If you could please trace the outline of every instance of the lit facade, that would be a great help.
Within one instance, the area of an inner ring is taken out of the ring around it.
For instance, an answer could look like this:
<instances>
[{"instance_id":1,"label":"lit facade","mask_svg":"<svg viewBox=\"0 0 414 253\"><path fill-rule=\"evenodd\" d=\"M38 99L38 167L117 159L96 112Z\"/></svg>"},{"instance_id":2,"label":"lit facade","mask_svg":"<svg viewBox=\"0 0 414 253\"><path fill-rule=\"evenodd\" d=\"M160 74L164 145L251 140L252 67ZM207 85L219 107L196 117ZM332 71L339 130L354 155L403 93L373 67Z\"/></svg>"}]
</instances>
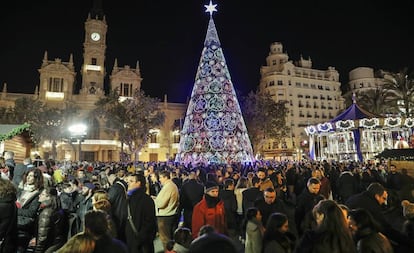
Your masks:
<instances>
[{"instance_id":1,"label":"lit facade","mask_svg":"<svg viewBox=\"0 0 414 253\"><path fill-rule=\"evenodd\" d=\"M107 24L104 16L101 10L92 9L85 22L85 35L83 45L83 63L81 67L81 73L82 79L79 93L75 93L76 74L72 53L67 62L57 58L49 61L47 52L45 52L39 72L40 76L39 84L33 94L25 94L7 93L7 84L4 84L0 99L0 106L5 107L14 106L14 100L24 96L38 99L48 106L61 109L72 105L79 109L78 117L70 120L74 123L82 122L88 126L87 134L81 144L82 160L93 161L119 161L121 153L121 143L115 138L110 137L105 131L105 123L97 117L91 117L91 112L96 108L95 103L105 95L105 79L107 62L105 61ZM152 136L149 142L140 152L139 161L164 161L173 158L178 151L179 135L175 128L180 127L178 122L183 121L186 108L186 104L172 103L167 103L167 95L159 106L166 116L164 125L152 132ZM116 59L109 77L109 89L113 90L117 89L121 97L132 97L135 89L140 89L142 80L138 60L134 68L127 65L119 67ZM57 145L57 160L79 160L79 143L75 142L71 144L62 140ZM39 153L44 158L50 157L52 147L50 141L44 141L31 151ZM124 147L124 152L128 148Z\"/></svg>"},{"instance_id":2,"label":"lit facade","mask_svg":"<svg viewBox=\"0 0 414 253\"><path fill-rule=\"evenodd\" d=\"M287 53L283 51L283 45L278 42L270 44L270 52L266 59L266 65L261 67L261 78L259 86L259 92L269 92L276 101L287 101L288 114L287 115L286 123L290 130L290 134L285 138L278 140L274 140L268 139L263 148L263 153L265 158L284 159L301 159L308 150L307 137L303 127L317 123L326 121L335 117L338 113L344 109L344 100L341 94L339 75L338 71L334 67L330 67L326 70L321 70L313 69L311 59L305 59L302 57L296 62L291 62Z\"/></svg>"}]
</instances>

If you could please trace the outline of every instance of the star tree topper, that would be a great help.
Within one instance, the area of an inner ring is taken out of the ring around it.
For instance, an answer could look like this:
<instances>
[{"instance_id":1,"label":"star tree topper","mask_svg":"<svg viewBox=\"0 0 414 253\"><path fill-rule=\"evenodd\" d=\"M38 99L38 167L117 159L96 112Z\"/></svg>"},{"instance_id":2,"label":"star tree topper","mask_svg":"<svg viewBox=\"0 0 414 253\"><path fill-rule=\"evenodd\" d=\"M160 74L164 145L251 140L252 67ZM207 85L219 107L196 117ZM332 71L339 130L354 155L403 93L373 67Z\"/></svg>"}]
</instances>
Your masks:
<instances>
[{"instance_id":1,"label":"star tree topper","mask_svg":"<svg viewBox=\"0 0 414 253\"><path fill-rule=\"evenodd\" d=\"M213 5L211 0L210 1L209 5L204 5L206 9L205 13L206 12L209 12L210 14L211 17L213 13L213 12L217 11L216 6L218 5L216 4Z\"/></svg>"}]
</instances>

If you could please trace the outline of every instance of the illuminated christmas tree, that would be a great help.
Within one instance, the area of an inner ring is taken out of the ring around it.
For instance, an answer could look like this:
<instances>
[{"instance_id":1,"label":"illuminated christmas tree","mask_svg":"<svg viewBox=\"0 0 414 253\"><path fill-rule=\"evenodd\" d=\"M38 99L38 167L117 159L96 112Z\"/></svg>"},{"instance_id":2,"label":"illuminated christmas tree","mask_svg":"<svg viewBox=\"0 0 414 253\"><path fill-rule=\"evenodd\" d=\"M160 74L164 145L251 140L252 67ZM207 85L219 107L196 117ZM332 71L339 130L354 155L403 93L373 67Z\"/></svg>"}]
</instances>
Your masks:
<instances>
[{"instance_id":1,"label":"illuminated christmas tree","mask_svg":"<svg viewBox=\"0 0 414 253\"><path fill-rule=\"evenodd\" d=\"M181 135L179 150L175 161L187 164L230 164L236 162L252 162L254 158L251 144L231 79L226 63L212 16L213 11L217 11L211 0L209 5L205 5L206 11L210 13L210 17L209 24L200 61L196 75L195 81L188 107Z\"/></svg>"}]
</instances>

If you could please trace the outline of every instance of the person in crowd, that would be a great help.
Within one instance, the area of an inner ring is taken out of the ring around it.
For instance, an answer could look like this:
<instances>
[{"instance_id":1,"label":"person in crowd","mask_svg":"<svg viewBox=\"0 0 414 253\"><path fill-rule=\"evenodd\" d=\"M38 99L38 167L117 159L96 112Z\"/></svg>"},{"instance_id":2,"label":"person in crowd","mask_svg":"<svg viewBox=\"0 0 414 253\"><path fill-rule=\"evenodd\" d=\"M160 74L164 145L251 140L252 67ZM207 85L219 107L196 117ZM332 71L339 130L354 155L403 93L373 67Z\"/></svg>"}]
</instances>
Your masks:
<instances>
[{"instance_id":1,"label":"person in crowd","mask_svg":"<svg viewBox=\"0 0 414 253\"><path fill-rule=\"evenodd\" d=\"M37 231L35 248L34 252L37 253L52 253L64 245L67 239L68 227L68 222L67 217L62 209L61 210L58 194L56 189L52 187L41 190L39 197L40 206L38 212Z\"/></svg>"},{"instance_id":2,"label":"person in crowd","mask_svg":"<svg viewBox=\"0 0 414 253\"><path fill-rule=\"evenodd\" d=\"M265 189L270 188L274 188L274 186L272 182L267 176L265 168L259 168L257 171L256 175L259 179L259 188L262 193Z\"/></svg>"},{"instance_id":3,"label":"person in crowd","mask_svg":"<svg viewBox=\"0 0 414 253\"><path fill-rule=\"evenodd\" d=\"M109 234L109 226L108 222L107 215L104 211L98 210L90 210L85 215L85 233L90 235L94 238L95 242L95 246L94 253L128 253L128 249L126 245L121 241L111 237Z\"/></svg>"},{"instance_id":4,"label":"person in crowd","mask_svg":"<svg viewBox=\"0 0 414 253\"><path fill-rule=\"evenodd\" d=\"M93 253L95 249L95 244L96 244L94 239L91 235L84 232L82 232L75 235L68 240L60 249L55 252L58 253Z\"/></svg>"},{"instance_id":5,"label":"person in crowd","mask_svg":"<svg viewBox=\"0 0 414 253\"><path fill-rule=\"evenodd\" d=\"M412 240L414 240L414 203L411 203L407 200L403 200L401 203L401 204L403 208L403 214L405 219L406 219L403 224L402 231L405 235L406 235Z\"/></svg>"},{"instance_id":6,"label":"person in crowd","mask_svg":"<svg viewBox=\"0 0 414 253\"><path fill-rule=\"evenodd\" d=\"M79 183L77 179L72 176L67 178L62 185L63 190L60 195L61 207L65 210L70 213L76 213L78 203L82 200L82 196L79 191Z\"/></svg>"},{"instance_id":7,"label":"person in crowd","mask_svg":"<svg viewBox=\"0 0 414 253\"><path fill-rule=\"evenodd\" d=\"M260 212L256 207L252 207L247 210L245 219L243 223L243 231L245 231L245 253L262 253L262 244L263 236L265 229L262 223L262 217Z\"/></svg>"},{"instance_id":8,"label":"person in crowd","mask_svg":"<svg viewBox=\"0 0 414 253\"><path fill-rule=\"evenodd\" d=\"M172 249L175 253L188 253L192 240L192 234L190 229L185 227L179 227L181 228L177 228L174 233L174 245Z\"/></svg>"},{"instance_id":9,"label":"person in crowd","mask_svg":"<svg viewBox=\"0 0 414 253\"><path fill-rule=\"evenodd\" d=\"M220 191L219 192L219 196L224 203L226 219L227 223L227 227L229 235L232 239L236 238L236 234L239 233L236 219L237 203L236 197L234 193L234 187L235 189L234 181L232 178L228 178L224 180L224 189Z\"/></svg>"},{"instance_id":10,"label":"person in crowd","mask_svg":"<svg viewBox=\"0 0 414 253\"><path fill-rule=\"evenodd\" d=\"M222 234L215 232L210 232L203 235L192 241L189 249L189 253L204 253L219 252L234 253L238 253L237 248L233 242L230 238Z\"/></svg>"},{"instance_id":11,"label":"person in crowd","mask_svg":"<svg viewBox=\"0 0 414 253\"><path fill-rule=\"evenodd\" d=\"M183 183L179 193L180 197L180 210L183 210L183 218L184 222L183 226L190 228L192 227L192 219L193 209L196 204L202 199L204 193L204 189L203 185L196 180L196 176L195 172L189 172L189 179Z\"/></svg>"},{"instance_id":12,"label":"person in crowd","mask_svg":"<svg viewBox=\"0 0 414 253\"><path fill-rule=\"evenodd\" d=\"M13 180L14 174L14 169L16 165L15 163L14 156L14 152L12 151L5 151L4 153L5 165L7 166L9 173L9 179L12 180Z\"/></svg>"},{"instance_id":13,"label":"person in crowd","mask_svg":"<svg viewBox=\"0 0 414 253\"><path fill-rule=\"evenodd\" d=\"M109 201L111 204L112 218L115 225L117 229L117 238L126 243L125 228L124 230L127 220L127 192L128 186L126 182L117 177L117 174L113 170L109 171L107 176L109 185L108 193Z\"/></svg>"},{"instance_id":14,"label":"person in crowd","mask_svg":"<svg viewBox=\"0 0 414 253\"><path fill-rule=\"evenodd\" d=\"M286 184L288 189L288 193L291 199L295 202L296 197L295 194L295 187L297 179L296 167L294 163L291 161L287 163L285 173L286 180Z\"/></svg>"},{"instance_id":15,"label":"person in crowd","mask_svg":"<svg viewBox=\"0 0 414 253\"><path fill-rule=\"evenodd\" d=\"M262 194L263 197L255 201L255 206L260 212L262 216L262 223L263 225L267 224L267 220L270 215L275 212L279 212L282 213L287 214L287 210L283 201L277 198L276 193L274 189L269 187L269 188L265 189L263 193Z\"/></svg>"},{"instance_id":16,"label":"person in crowd","mask_svg":"<svg viewBox=\"0 0 414 253\"><path fill-rule=\"evenodd\" d=\"M19 186L16 204L18 208L18 253L23 253L25 252L29 242L35 235L35 222L40 204L39 199L39 195L43 187L43 176L41 171L37 168L33 168L25 174L21 183Z\"/></svg>"},{"instance_id":17,"label":"person in crowd","mask_svg":"<svg viewBox=\"0 0 414 253\"><path fill-rule=\"evenodd\" d=\"M89 181L89 179L86 174L85 169L82 168L84 167L77 169L76 172L76 178L81 185L85 184L84 183L84 181Z\"/></svg>"},{"instance_id":18,"label":"person in crowd","mask_svg":"<svg viewBox=\"0 0 414 253\"><path fill-rule=\"evenodd\" d=\"M403 187L402 177L401 173L397 171L397 168L395 164L391 164L389 168L389 172L386 179L386 184L387 188L391 190L398 191Z\"/></svg>"},{"instance_id":19,"label":"person in crowd","mask_svg":"<svg viewBox=\"0 0 414 253\"><path fill-rule=\"evenodd\" d=\"M148 186L149 188L149 194L150 196L154 196L156 197L161 190L161 185L159 181L159 176L158 171L154 171L149 174Z\"/></svg>"},{"instance_id":20,"label":"person in crowd","mask_svg":"<svg viewBox=\"0 0 414 253\"><path fill-rule=\"evenodd\" d=\"M112 215L112 207L110 202L109 199L108 193L104 190L97 190L99 191L95 191L92 197L92 200L93 210L100 210L104 211L107 215L108 220L109 232L112 237L117 238L117 227L113 220Z\"/></svg>"},{"instance_id":21,"label":"person in crowd","mask_svg":"<svg viewBox=\"0 0 414 253\"><path fill-rule=\"evenodd\" d=\"M317 224L314 229L306 231L301 238L295 250L296 253L312 253L310 252L327 253L333 252L340 253L356 253L356 249L354 246L352 235L347 225L345 218L341 209L335 201L331 200L322 200L313 208L313 214Z\"/></svg>"},{"instance_id":22,"label":"person in crowd","mask_svg":"<svg viewBox=\"0 0 414 253\"><path fill-rule=\"evenodd\" d=\"M287 231L289 230L288 217L284 214L275 212L271 215L268 220L264 234L263 239L263 253L271 253L275 252L282 253L289 253L293 252L295 245L296 238Z\"/></svg>"},{"instance_id":23,"label":"person in crowd","mask_svg":"<svg viewBox=\"0 0 414 253\"><path fill-rule=\"evenodd\" d=\"M248 190L248 179L245 177L240 177L235 187L234 193L236 197L237 206L236 215L236 223L240 225L238 225L238 230L242 232L241 225L244 219L243 206L243 193L247 188Z\"/></svg>"},{"instance_id":24,"label":"person in crowd","mask_svg":"<svg viewBox=\"0 0 414 253\"><path fill-rule=\"evenodd\" d=\"M206 224L207 225L203 225L200 229L198 233L198 236L196 237L199 237L205 234L216 232L215 228L213 226Z\"/></svg>"},{"instance_id":25,"label":"person in crowd","mask_svg":"<svg viewBox=\"0 0 414 253\"><path fill-rule=\"evenodd\" d=\"M129 212L125 228L126 242L130 253L154 253L154 246L153 242L156 234L156 225L157 225L155 213L155 205L150 196L145 193L146 189L146 180L143 174L132 174L127 177L128 188L127 211L129 208Z\"/></svg>"},{"instance_id":26,"label":"person in crowd","mask_svg":"<svg viewBox=\"0 0 414 253\"><path fill-rule=\"evenodd\" d=\"M349 198L347 202L345 203L350 209L363 208L370 212L374 218L376 222L380 223L382 233L391 240L399 244L399 248L400 247L404 248L412 244L408 237L397 230L388 222L384 215L382 211L382 206L387 204L388 193L383 186L379 183L371 183L365 192L360 193Z\"/></svg>"},{"instance_id":27,"label":"person in crowd","mask_svg":"<svg viewBox=\"0 0 414 253\"><path fill-rule=\"evenodd\" d=\"M339 208L340 207L343 214L348 225L349 225L349 214L350 210L346 205L342 204L338 204Z\"/></svg>"},{"instance_id":28,"label":"person in crowd","mask_svg":"<svg viewBox=\"0 0 414 253\"><path fill-rule=\"evenodd\" d=\"M81 221L82 224L84 224L84 217L87 211L94 209L93 208L92 202L92 198L94 191L96 187L93 183L90 182L85 180L82 187L81 193L82 197L80 202L78 203L76 212Z\"/></svg>"},{"instance_id":29,"label":"person in crowd","mask_svg":"<svg viewBox=\"0 0 414 253\"><path fill-rule=\"evenodd\" d=\"M15 187L9 179L0 178L0 241L1 239L0 248L0 253L15 253L17 249L17 207L15 203L17 198L17 191Z\"/></svg>"},{"instance_id":30,"label":"person in crowd","mask_svg":"<svg viewBox=\"0 0 414 253\"><path fill-rule=\"evenodd\" d=\"M322 168L317 168L312 171L312 177L317 178L320 182L320 187L319 194L320 194L326 199L333 199L332 194L331 184L329 179L326 177L324 172Z\"/></svg>"},{"instance_id":31,"label":"person in crowd","mask_svg":"<svg viewBox=\"0 0 414 253\"><path fill-rule=\"evenodd\" d=\"M244 212L244 215L248 208L253 207L256 200L262 197L262 193L259 188L259 178L257 177L253 177L251 180L252 186L248 188L244 191L242 193L243 199L242 197L242 202L243 214Z\"/></svg>"},{"instance_id":32,"label":"person in crowd","mask_svg":"<svg viewBox=\"0 0 414 253\"><path fill-rule=\"evenodd\" d=\"M34 167L32 163L32 161L30 157L26 157L23 161L23 163L19 163L15 166L13 179L12 181L15 186L18 187L23 178L23 176L29 169Z\"/></svg>"},{"instance_id":33,"label":"person in crowd","mask_svg":"<svg viewBox=\"0 0 414 253\"><path fill-rule=\"evenodd\" d=\"M380 226L374 220L371 214L367 210L360 208L350 210L349 215L349 227L354 237L354 241L356 242L357 253L362 253L369 252L374 253L392 253L394 252L390 242L387 237L380 233Z\"/></svg>"},{"instance_id":34,"label":"person in crowd","mask_svg":"<svg viewBox=\"0 0 414 253\"><path fill-rule=\"evenodd\" d=\"M319 194L320 190L321 184L318 178L310 177L307 183L307 187L303 191L297 198L296 208L295 213L295 222L297 226L297 230L300 237L307 229L311 229L314 222L313 218L312 211L314 207L320 200L324 199L323 195Z\"/></svg>"},{"instance_id":35,"label":"person in crowd","mask_svg":"<svg viewBox=\"0 0 414 253\"><path fill-rule=\"evenodd\" d=\"M354 195L358 193L359 191L359 181L358 181L356 176L350 171L350 168L347 168L340 174L338 179L336 183L337 187L336 186L337 190L338 200L341 203L346 203L349 197Z\"/></svg>"},{"instance_id":36,"label":"person in crowd","mask_svg":"<svg viewBox=\"0 0 414 253\"><path fill-rule=\"evenodd\" d=\"M193 212L192 221L192 233L194 240L197 236L201 227L206 224L213 226L215 230L219 233L227 235L227 224L225 214L224 202L219 198L219 187L217 183L213 181L207 181L205 184L205 193L201 201L195 205Z\"/></svg>"},{"instance_id":37,"label":"person in crowd","mask_svg":"<svg viewBox=\"0 0 414 253\"><path fill-rule=\"evenodd\" d=\"M158 231L160 239L165 249L166 243L172 239L174 230L175 230L178 224L178 218L179 196L179 191L177 186L170 178L170 172L165 170L159 173L159 178L162 188L158 195L154 199L157 210L157 217Z\"/></svg>"}]
</instances>

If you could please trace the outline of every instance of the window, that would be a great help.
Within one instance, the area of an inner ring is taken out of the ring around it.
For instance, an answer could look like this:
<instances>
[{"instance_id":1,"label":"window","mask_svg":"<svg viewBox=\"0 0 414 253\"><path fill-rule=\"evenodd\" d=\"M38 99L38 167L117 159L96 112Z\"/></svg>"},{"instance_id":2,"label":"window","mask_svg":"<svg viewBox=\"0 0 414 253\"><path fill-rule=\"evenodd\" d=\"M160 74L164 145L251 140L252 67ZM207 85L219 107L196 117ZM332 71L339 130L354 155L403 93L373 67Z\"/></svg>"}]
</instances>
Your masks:
<instances>
[{"instance_id":1,"label":"window","mask_svg":"<svg viewBox=\"0 0 414 253\"><path fill-rule=\"evenodd\" d=\"M150 143L157 143L157 133L152 133L150 136Z\"/></svg>"},{"instance_id":2,"label":"window","mask_svg":"<svg viewBox=\"0 0 414 253\"><path fill-rule=\"evenodd\" d=\"M131 97L132 95L132 84L122 83L120 85L121 96Z\"/></svg>"},{"instance_id":3,"label":"window","mask_svg":"<svg viewBox=\"0 0 414 253\"><path fill-rule=\"evenodd\" d=\"M173 137L173 143L179 143L180 141L180 134L174 134Z\"/></svg>"},{"instance_id":4,"label":"window","mask_svg":"<svg viewBox=\"0 0 414 253\"><path fill-rule=\"evenodd\" d=\"M51 77L49 80L48 91L53 92L63 92L63 78L55 78Z\"/></svg>"},{"instance_id":5,"label":"window","mask_svg":"<svg viewBox=\"0 0 414 253\"><path fill-rule=\"evenodd\" d=\"M91 65L97 65L97 59L96 58L92 58L91 61Z\"/></svg>"},{"instance_id":6,"label":"window","mask_svg":"<svg viewBox=\"0 0 414 253\"><path fill-rule=\"evenodd\" d=\"M269 86L274 86L275 82L274 84L274 81L270 81L269 84Z\"/></svg>"},{"instance_id":7,"label":"window","mask_svg":"<svg viewBox=\"0 0 414 253\"><path fill-rule=\"evenodd\" d=\"M278 85L281 86L283 85L283 81L282 80L278 80Z\"/></svg>"},{"instance_id":8,"label":"window","mask_svg":"<svg viewBox=\"0 0 414 253\"><path fill-rule=\"evenodd\" d=\"M277 63L276 59L275 61L274 59L272 62L272 65L276 65Z\"/></svg>"}]
</instances>

